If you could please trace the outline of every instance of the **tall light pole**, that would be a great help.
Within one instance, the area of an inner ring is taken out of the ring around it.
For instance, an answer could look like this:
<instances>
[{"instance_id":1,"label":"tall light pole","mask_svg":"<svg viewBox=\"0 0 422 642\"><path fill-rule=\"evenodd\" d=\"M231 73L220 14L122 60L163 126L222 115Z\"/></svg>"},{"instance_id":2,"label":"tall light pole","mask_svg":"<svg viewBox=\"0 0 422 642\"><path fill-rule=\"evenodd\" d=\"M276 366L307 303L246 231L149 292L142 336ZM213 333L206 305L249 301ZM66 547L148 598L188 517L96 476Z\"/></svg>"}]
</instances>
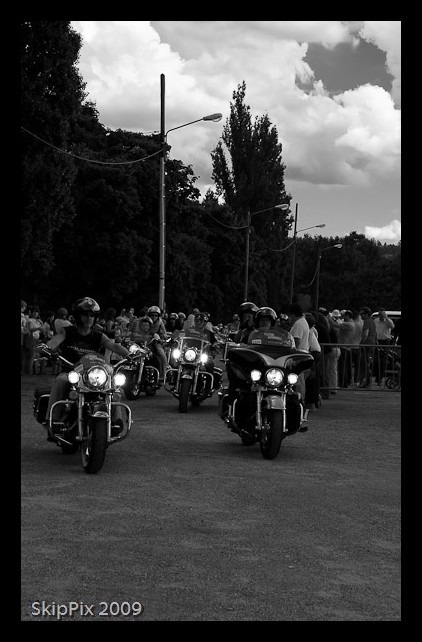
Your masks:
<instances>
[{"instance_id":1,"label":"tall light pole","mask_svg":"<svg viewBox=\"0 0 422 642\"><path fill-rule=\"evenodd\" d=\"M250 213L248 209L247 216L247 223L245 227L246 239L245 246L245 270L244 293L244 301L248 301L248 284L249 262L249 248L250 242L249 238L250 232L250 225L251 217L256 214L262 213L273 209L277 209L288 210L288 204L278 204L271 207L261 210Z\"/></svg>"},{"instance_id":2,"label":"tall light pole","mask_svg":"<svg viewBox=\"0 0 422 642\"><path fill-rule=\"evenodd\" d=\"M291 305L293 298L294 282L295 268L296 256L297 234L301 232L309 229L318 228L324 228L326 224L320 224L297 230L298 203L296 203L295 212L294 234L293 237L293 247L292 270L291 274L290 291L289 302Z\"/></svg>"},{"instance_id":3,"label":"tall light pole","mask_svg":"<svg viewBox=\"0 0 422 642\"><path fill-rule=\"evenodd\" d=\"M321 260L322 252L332 249L337 248L342 248L342 244L334 244L336 245L329 246L320 250L318 256L316 275L316 293L315 310L318 311L319 299L319 286L320 268L320 264Z\"/></svg>"},{"instance_id":4,"label":"tall light pole","mask_svg":"<svg viewBox=\"0 0 422 642\"><path fill-rule=\"evenodd\" d=\"M169 132L202 121L209 121L218 122L222 117L222 113L217 113L209 115L170 129L165 132L165 75L161 74L160 78L161 94L160 143L161 141L162 149L160 156L159 181L159 278L158 305L162 311L165 305L165 267L166 235L165 188L165 168L166 152L167 136Z\"/></svg>"}]
</instances>

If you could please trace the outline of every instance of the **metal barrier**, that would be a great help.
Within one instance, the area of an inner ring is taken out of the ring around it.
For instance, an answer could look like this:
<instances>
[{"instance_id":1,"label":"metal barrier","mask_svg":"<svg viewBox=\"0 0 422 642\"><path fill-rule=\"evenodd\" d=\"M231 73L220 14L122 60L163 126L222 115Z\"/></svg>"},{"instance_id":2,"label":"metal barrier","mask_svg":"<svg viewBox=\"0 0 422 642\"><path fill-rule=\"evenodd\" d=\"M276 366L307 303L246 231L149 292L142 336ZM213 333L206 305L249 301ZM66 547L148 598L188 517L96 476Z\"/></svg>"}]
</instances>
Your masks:
<instances>
[{"instance_id":1,"label":"metal barrier","mask_svg":"<svg viewBox=\"0 0 422 642\"><path fill-rule=\"evenodd\" d=\"M363 345L347 344L336 344L326 343L321 345L322 354L317 366L321 394L326 397L330 391L335 391L339 389L356 389L388 391L401 391L401 346L390 344Z\"/></svg>"}]
</instances>

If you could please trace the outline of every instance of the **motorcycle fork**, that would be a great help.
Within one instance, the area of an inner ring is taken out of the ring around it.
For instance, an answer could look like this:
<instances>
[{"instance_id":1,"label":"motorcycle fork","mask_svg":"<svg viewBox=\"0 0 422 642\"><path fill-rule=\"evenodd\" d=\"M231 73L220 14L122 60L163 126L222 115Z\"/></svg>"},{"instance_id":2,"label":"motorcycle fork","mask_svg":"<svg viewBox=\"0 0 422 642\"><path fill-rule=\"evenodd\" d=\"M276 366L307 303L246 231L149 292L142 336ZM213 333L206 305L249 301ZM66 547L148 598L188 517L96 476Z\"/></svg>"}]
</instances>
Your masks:
<instances>
[{"instance_id":1,"label":"motorcycle fork","mask_svg":"<svg viewBox=\"0 0 422 642\"><path fill-rule=\"evenodd\" d=\"M98 400L86 400L85 395L82 391L79 395L78 404L78 440L82 441L85 435L88 419L96 416L105 418L107 421L107 434L109 440L111 433L111 398L109 393L105 394L104 399ZM106 410L103 409L105 405Z\"/></svg>"},{"instance_id":2,"label":"motorcycle fork","mask_svg":"<svg viewBox=\"0 0 422 642\"><path fill-rule=\"evenodd\" d=\"M143 372L144 366L144 362L145 364L144 358L142 358L139 363L138 374L137 381L137 383L140 387Z\"/></svg>"}]
</instances>

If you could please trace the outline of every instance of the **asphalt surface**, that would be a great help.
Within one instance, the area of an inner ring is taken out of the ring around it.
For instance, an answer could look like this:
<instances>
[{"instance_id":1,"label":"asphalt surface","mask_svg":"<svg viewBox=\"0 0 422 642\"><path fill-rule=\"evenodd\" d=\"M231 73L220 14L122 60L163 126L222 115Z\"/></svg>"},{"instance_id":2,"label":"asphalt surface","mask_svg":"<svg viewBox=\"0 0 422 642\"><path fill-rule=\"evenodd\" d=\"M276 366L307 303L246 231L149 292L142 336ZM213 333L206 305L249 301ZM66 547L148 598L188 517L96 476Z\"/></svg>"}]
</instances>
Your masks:
<instances>
[{"instance_id":1,"label":"asphalt surface","mask_svg":"<svg viewBox=\"0 0 422 642\"><path fill-rule=\"evenodd\" d=\"M108 448L104 468L96 475L87 475L82 468L79 455L64 455L56 445L46 441L45 431L32 417L32 390L41 381L51 381L51 377L21 377L21 621L401 621L400 537L401 459L400 392L341 391L310 416L310 431L286 438L276 460L263 460L258 445L246 448L218 417L216 395L185 415L178 413L177 400L164 390L129 403L133 412L134 424L129 438Z\"/></svg>"}]
</instances>

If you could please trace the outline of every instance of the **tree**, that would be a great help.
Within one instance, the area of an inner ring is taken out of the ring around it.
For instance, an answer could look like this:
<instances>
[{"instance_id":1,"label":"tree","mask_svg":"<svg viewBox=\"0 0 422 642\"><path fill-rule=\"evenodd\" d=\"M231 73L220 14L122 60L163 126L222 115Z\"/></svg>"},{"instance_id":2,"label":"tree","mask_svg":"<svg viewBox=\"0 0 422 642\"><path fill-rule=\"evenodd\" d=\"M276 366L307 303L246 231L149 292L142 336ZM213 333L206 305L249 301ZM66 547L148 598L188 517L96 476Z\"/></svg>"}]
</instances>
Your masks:
<instances>
[{"instance_id":1,"label":"tree","mask_svg":"<svg viewBox=\"0 0 422 642\"><path fill-rule=\"evenodd\" d=\"M21 26L21 104L22 134L21 157L22 161L21 184L21 258L23 287L31 290L31 295L36 295L48 275L55 267L55 259L53 251L53 239L65 222L76 215L71 190L76 170L73 158L56 150L68 150L74 119L78 113L85 95L84 90L85 86L75 66L78 59L81 42L80 35L71 29L69 21L22 21Z\"/></svg>"},{"instance_id":2,"label":"tree","mask_svg":"<svg viewBox=\"0 0 422 642\"><path fill-rule=\"evenodd\" d=\"M233 94L229 118L223 130L222 139L211 154L217 195L223 198L226 205L232 212L232 227L246 225L248 212L257 212L281 203L290 204L291 196L285 193L284 174L285 166L282 161L282 146L279 142L276 128L272 126L267 114L256 118L252 124L250 107L245 104L246 83L244 81ZM279 307L281 294L277 285L283 268L284 256L271 250L281 248L292 223L292 218L278 210L272 210L252 217L250 239L249 286L251 298L255 297L260 303ZM239 280L236 287L244 287ZM225 148L231 159L226 159Z\"/></svg>"}]
</instances>

